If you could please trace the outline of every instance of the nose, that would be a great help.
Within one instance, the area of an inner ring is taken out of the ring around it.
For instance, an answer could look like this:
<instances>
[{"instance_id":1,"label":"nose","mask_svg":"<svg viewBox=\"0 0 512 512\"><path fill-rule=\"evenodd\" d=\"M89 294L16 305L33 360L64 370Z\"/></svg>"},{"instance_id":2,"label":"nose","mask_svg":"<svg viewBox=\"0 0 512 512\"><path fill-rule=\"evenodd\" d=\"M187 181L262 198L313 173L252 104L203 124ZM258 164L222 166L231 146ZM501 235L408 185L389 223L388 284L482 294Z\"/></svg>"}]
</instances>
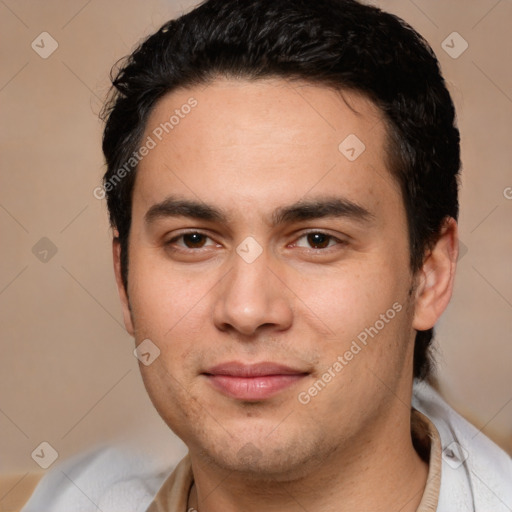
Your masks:
<instances>
[{"instance_id":1,"label":"nose","mask_svg":"<svg viewBox=\"0 0 512 512\"><path fill-rule=\"evenodd\" d=\"M216 291L217 295L213 313L215 326L222 331L234 331L245 336L251 336L262 330L286 330L292 325L293 313L290 301L291 294L280 278L278 268L271 269L271 262L265 250L261 255L253 261L247 260L237 254L233 254L233 267Z\"/></svg>"}]
</instances>

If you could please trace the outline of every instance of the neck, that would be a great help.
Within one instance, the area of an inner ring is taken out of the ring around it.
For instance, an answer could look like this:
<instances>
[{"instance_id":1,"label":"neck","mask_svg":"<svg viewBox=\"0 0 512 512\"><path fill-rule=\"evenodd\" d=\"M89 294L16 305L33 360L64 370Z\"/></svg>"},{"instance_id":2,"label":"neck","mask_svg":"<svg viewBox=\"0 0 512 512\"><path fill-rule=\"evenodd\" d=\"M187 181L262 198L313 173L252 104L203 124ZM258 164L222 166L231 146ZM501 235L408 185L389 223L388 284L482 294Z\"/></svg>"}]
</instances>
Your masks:
<instances>
[{"instance_id":1,"label":"neck","mask_svg":"<svg viewBox=\"0 0 512 512\"><path fill-rule=\"evenodd\" d=\"M320 512L346 512L356 510L371 510L377 512L396 510L403 512L413 512L417 510L423 494L428 472L428 465L422 460L413 447L410 431L410 412L404 408L398 416L396 411L391 411L387 425L380 424L346 445L341 445L319 466L309 468L300 476L284 481L278 481L239 474L233 471L214 467L195 454L190 454L195 481L187 510L195 510L199 512L248 512L264 510L271 512L293 512L297 511Z\"/></svg>"}]
</instances>

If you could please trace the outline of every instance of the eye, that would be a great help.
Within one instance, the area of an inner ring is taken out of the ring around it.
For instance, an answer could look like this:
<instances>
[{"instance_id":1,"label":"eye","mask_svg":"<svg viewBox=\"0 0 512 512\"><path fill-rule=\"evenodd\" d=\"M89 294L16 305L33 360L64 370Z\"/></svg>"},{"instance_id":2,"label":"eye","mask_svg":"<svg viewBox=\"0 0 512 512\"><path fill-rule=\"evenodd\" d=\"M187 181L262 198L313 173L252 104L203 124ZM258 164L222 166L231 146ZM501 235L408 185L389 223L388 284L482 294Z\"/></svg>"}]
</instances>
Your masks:
<instances>
[{"instance_id":1,"label":"eye","mask_svg":"<svg viewBox=\"0 0 512 512\"><path fill-rule=\"evenodd\" d=\"M313 250L324 249L339 244L345 243L331 235L321 232L309 232L300 237L295 244L296 246L313 248ZM305 238L305 244L298 243Z\"/></svg>"},{"instance_id":2,"label":"eye","mask_svg":"<svg viewBox=\"0 0 512 512\"><path fill-rule=\"evenodd\" d=\"M180 235L173 238L167 242L167 245L174 245L186 249L200 249L207 246L216 245L215 243L206 245L206 241L211 239L206 235L199 232L190 232L188 233L183 233ZM178 243L179 240L183 243Z\"/></svg>"}]
</instances>

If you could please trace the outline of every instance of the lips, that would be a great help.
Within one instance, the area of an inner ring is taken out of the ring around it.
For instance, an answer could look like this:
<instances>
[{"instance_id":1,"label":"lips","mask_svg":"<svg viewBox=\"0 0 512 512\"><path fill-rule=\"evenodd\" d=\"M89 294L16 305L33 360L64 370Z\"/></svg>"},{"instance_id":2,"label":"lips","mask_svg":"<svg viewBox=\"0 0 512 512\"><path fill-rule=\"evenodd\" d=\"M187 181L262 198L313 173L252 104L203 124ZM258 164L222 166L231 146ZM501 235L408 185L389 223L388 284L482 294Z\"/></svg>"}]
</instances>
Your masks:
<instances>
[{"instance_id":1,"label":"lips","mask_svg":"<svg viewBox=\"0 0 512 512\"><path fill-rule=\"evenodd\" d=\"M309 373L283 365L270 362L262 362L254 364L245 364L238 362L228 362L212 367L203 373L212 387L226 396L240 400L255 401L267 399L290 387L298 382Z\"/></svg>"}]
</instances>

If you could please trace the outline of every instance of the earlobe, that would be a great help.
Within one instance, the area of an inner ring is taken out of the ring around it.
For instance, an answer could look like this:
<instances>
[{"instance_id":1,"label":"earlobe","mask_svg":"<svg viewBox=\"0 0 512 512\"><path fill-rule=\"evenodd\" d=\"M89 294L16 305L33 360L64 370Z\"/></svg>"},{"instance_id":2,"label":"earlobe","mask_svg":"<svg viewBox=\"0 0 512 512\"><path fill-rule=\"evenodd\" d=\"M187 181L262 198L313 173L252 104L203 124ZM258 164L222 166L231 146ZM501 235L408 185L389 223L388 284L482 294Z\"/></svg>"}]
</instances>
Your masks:
<instances>
[{"instance_id":1,"label":"earlobe","mask_svg":"<svg viewBox=\"0 0 512 512\"><path fill-rule=\"evenodd\" d=\"M134 330L133 325L127 292L124 285L122 277L121 254L121 244L117 235L117 230L114 234L112 245L113 253L113 260L115 276L119 295L122 307L124 323L126 329L130 335L134 336Z\"/></svg>"},{"instance_id":2,"label":"earlobe","mask_svg":"<svg viewBox=\"0 0 512 512\"><path fill-rule=\"evenodd\" d=\"M415 302L415 312L413 322L413 328L417 330L426 330L433 327L447 306L452 295L456 265L458 254L458 233L457 222L452 218L446 218L438 240L427 256L422 267L418 272Z\"/></svg>"}]
</instances>

